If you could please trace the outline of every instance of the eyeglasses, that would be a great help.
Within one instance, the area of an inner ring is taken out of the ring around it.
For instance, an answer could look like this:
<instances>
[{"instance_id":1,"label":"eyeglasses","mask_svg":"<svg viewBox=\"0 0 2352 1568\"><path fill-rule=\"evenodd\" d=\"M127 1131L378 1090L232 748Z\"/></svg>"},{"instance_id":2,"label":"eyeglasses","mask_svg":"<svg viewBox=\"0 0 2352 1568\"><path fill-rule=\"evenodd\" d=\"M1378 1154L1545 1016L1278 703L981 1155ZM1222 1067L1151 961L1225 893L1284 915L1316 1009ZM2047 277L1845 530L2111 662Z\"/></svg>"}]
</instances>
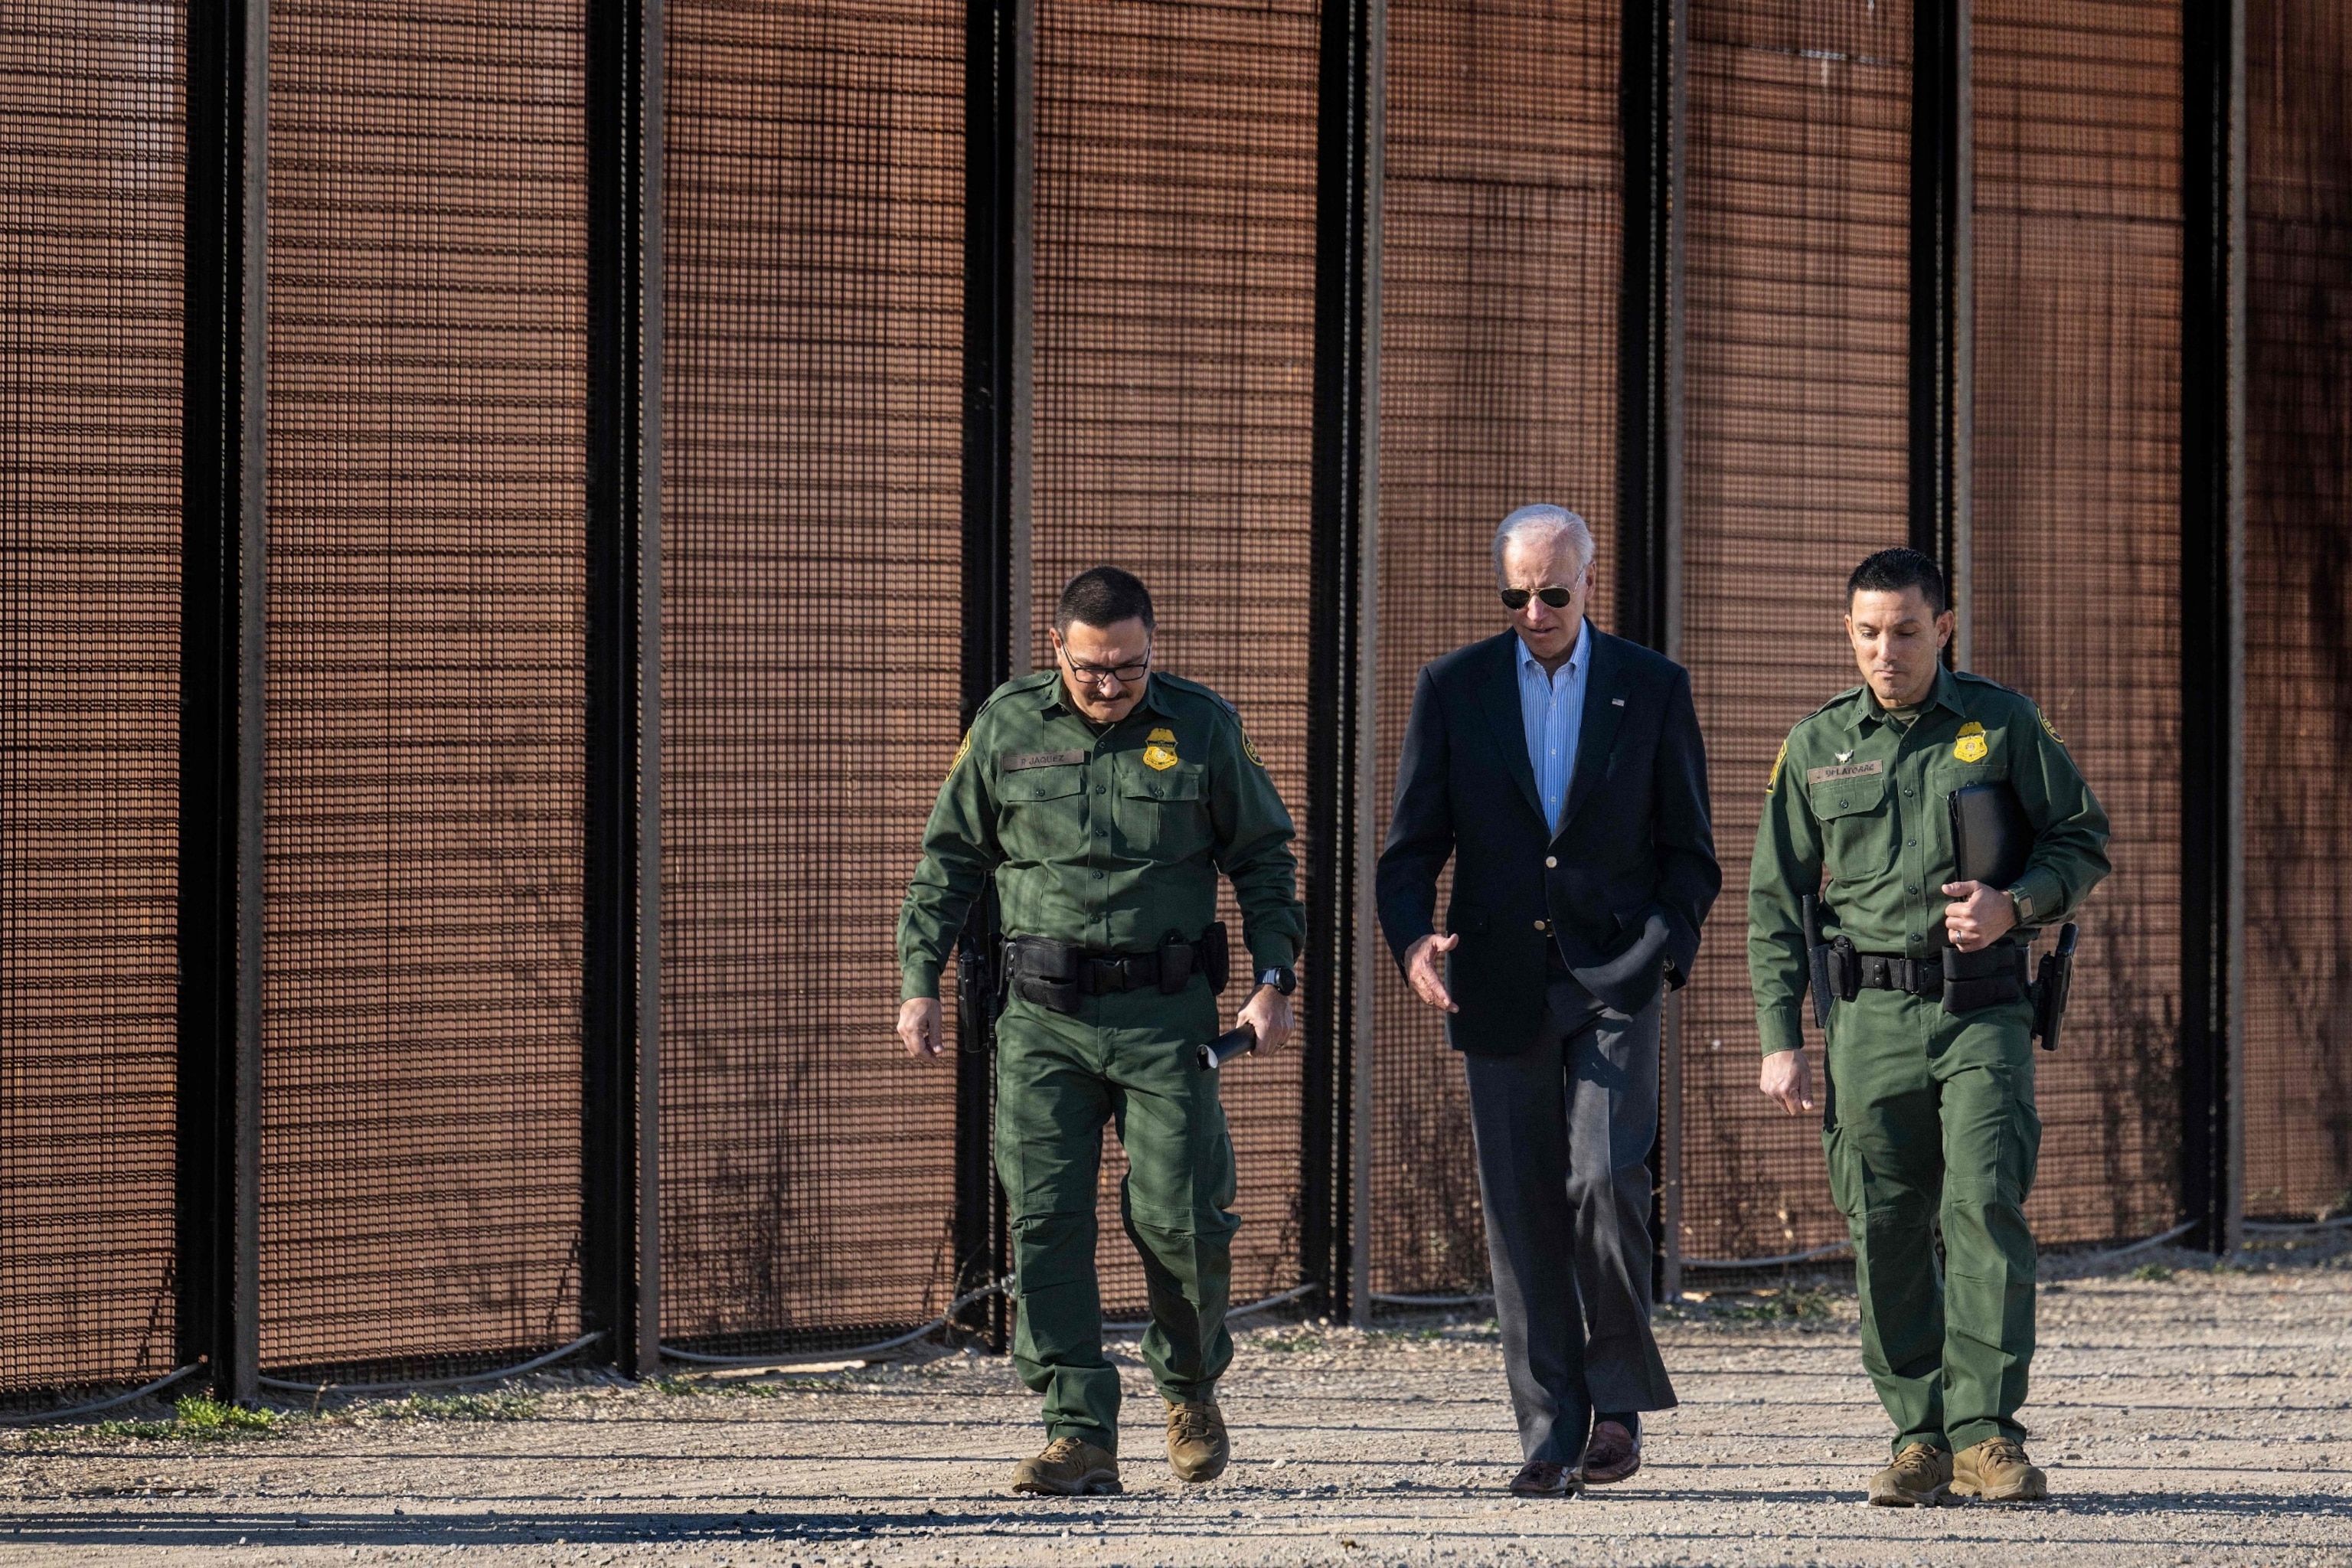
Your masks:
<instances>
[{"instance_id":1,"label":"eyeglasses","mask_svg":"<svg viewBox=\"0 0 2352 1568\"><path fill-rule=\"evenodd\" d=\"M1082 664L1070 658L1066 649L1063 649L1063 658L1071 674L1083 687L1099 687L1106 679L1114 679L1122 686L1141 679L1150 669L1150 649L1148 643L1143 661L1116 666L1103 666Z\"/></svg>"},{"instance_id":2,"label":"eyeglasses","mask_svg":"<svg viewBox=\"0 0 2352 1568\"><path fill-rule=\"evenodd\" d=\"M1567 607L1573 600L1573 591L1567 587L1549 586L1533 591L1521 588L1506 588L1499 591L1499 597L1506 606L1515 612L1523 609L1532 597L1540 599L1545 605L1556 609Z\"/></svg>"}]
</instances>

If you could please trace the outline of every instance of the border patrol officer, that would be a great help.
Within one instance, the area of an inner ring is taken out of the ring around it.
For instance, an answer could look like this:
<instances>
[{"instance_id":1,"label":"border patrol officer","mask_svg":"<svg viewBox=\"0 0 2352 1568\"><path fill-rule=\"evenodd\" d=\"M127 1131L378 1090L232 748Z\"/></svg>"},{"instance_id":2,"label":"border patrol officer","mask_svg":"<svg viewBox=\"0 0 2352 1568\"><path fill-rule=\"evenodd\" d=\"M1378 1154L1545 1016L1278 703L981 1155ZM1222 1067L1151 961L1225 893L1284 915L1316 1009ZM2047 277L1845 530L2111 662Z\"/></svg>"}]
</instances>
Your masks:
<instances>
[{"instance_id":1,"label":"border patrol officer","mask_svg":"<svg viewBox=\"0 0 2352 1568\"><path fill-rule=\"evenodd\" d=\"M2106 871L2107 819L2050 724L2030 700L1979 677L1944 670L1938 657L1955 626L1938 566L1921 552L1889 549L1866 558L1850 577L1845 627L1864 681L1797 724L1771 772L1749 882L1749 959L1764 1056L1760 1089L1793 1114L1814 1105L1799 1013L1810 964L1800 900L1819 889L1827 933L1850 941L1859 988L1835 1003L1829 1031L1823 1139L1834 1201L1849 1220L1861 1303L1863 1361L1895 1427L1893 1464L1870 1482L1869 1501L1889 1507L1935 1503L1946 1490L2005 1501L2043 1499L2047 1478L2028 1459L2018 1419L2033 1349L2035 1248L2022 1212L2039 1153L2031 1012L2017 956L2015 996L1958 1013L1946 1010L1943 947L1977 954L2070 917ZM2024 872L2007 888L1957 881L1947 798L1957 788L2004 780L2013 788L2036 837ZM1945 1252L1939 1270L1931 1230L1939 1218Z\"/></svg>"},{"instance_id":2,"label":"border patrol officer","mask_svg":"<svg viewBox=\"0 0 2352 1568\"><path fill-rule=\"evenodd\" d=\"M1152 605L1141 582L1107 565L1078 574L1063 592L1053 627L1057 668L1008 681L980 709L940 789L900 917L901 1036L912 1056L940 1049L940 974L972 903L993 873L1004 927L1008 999L998 1025L995 1163L1008 1195L1019 1316L1013 1355L1026 1385L1044 1395L1048 1447L1015 1468L1013 1490L1055 1495L1116 1493L1119 1375L1104 1357L1095 1261L1097 1184L1104 1124L1115 1123L1129 1161L1121 1215L1145 1267L1151 1320L1140 1350L1169 1410L1168 1454L1181 1479L1206 1481L1223 1470L1231 1449L1213 1389L1234 1354L1226 1326L1236 1172L1214 1072L1198 1067L1194 1048L1216 1035L1223 928L1213 925L1219 872L1233 881L1258 982L1237 1016L1271 1051L1291 1034L1292 969L1306 930L1296 891L1293 822L1232 705L1204 686L1151 669Z\"/></svg>"}]
</instances>

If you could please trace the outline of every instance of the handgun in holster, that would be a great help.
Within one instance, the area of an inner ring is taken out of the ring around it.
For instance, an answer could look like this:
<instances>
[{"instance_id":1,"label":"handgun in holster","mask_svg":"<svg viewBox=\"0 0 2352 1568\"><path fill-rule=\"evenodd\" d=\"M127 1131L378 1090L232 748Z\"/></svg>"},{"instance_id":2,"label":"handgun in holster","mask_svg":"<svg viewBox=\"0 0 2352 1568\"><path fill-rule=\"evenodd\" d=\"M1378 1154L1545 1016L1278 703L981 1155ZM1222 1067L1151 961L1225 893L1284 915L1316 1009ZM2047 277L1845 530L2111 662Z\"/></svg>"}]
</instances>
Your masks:
<instances>
[{"instance_id":1,"label":"handgun in holster","mask_svg":"<svg viewBox=\"0 0 2352 1568\"><path fill-rule=\"evenodd\" d=\"M1860 973L1855 949L1846 936L1823 940L1819 897L1808 894L1800 900L1808 953L1810 986L1816 1026L1827 1030L1832 999L1853 1002L1859 994Z\"/></svg>"},{"instance_id":2,"label":"handgun in holster","mask_svg":"<svg viewBox=\"0 0 2352 1568\"><path fill-rule=\"evenodd\" d=\"M959 1050L970 1055L992 1052L997 1021L1003 1004L1003 944L997 928L996 904L992 886L982 898L975 900L956 943Z\"/></svg>"},{"instance_id":3,"label":"handgun in holster","mask_svg":"<svg viewBox=\"0 0 2352 1568\"><path fill-rule=\"evenodd\" d=\"M2031 990L2033 1005L2032 1033L2044 1051L2055 1052L2058 1047L2063 1018L2067 1005L2079 931L2077 924L2069 921L2061 928L2054 949L2042 959L2037 978Z\"/></svg>"}]
</instances>

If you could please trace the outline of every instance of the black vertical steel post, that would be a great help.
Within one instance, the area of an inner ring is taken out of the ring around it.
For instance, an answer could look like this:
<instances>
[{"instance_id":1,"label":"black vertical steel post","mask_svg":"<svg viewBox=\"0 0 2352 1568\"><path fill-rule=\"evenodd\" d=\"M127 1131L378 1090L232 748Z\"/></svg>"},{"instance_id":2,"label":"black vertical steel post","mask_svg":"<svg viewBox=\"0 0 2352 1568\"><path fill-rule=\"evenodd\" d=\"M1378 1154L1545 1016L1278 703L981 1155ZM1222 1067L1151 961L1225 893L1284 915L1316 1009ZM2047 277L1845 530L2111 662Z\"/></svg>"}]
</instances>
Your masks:
<instances>
[{"instance_id":1,"label":"black vertical steel post","mask_svg":"<svg viewBox=\"0 0 2352 1568\"><path fill-rule=\"evenodd\" d=\"M991 692L1009 677L1016 618L1029 608L1012 603L1013 376L1016 330L1014 248L1019 68L1019 0L969 0L966 35L962 438L961 452L962 592L961 721L966 730ZM957 1295L978 1289L1005 1272L1003 1208L992 1161L993 1058L980 1040L976 1021L958 1016L954 1237ZM1002 1349L1008 1319L1002 1300L971 1303L958 1322Z\"/></svg>"},{"instance_id":2,"label":"black vertical steel post","mask_svg":"<svg viewBox=\"0 0 2352 1568\"><path fill-rule=\"evenodd\" d=\"M1668 501L1672 457L1670 363L1674 198L1674 0L1625 0L1621 11L1620 109L1622 216L1618 311L1617 634L1657 650L1667 651L1672 569ZM1654 1295L1663 1289L1665 1268L1664 1126L1648 1156L1653 1177Z\"/></svg>"},{"instance_id":3,"label":"black vertical steel post","mask_svg":"<svg viewBox=\"0 0 2352 1568\"><path fill-rule=\"evenodd\" d=\"M1965 0L1916 0L1914 16L1910 162L1908 408L1908 527L1910 546L1936 558L1949 581L1954 575L1958 513L1959 279L1961 234L1961 30Z\"/></svg>"},{"instance_id":4,"label":"black vertical steel post","mask_svg":"<svg viewBox=\"0 0 2352 1568\"><path fill-rule=\"evenodd\" d=\"M1299 1238L1303 1280L1318 1287L1325 1310L1342 1315L1364 1310L1347 1299L1351 1272L1349 1093L1353 1066L1355 781L1365 425L1370 29L1368 0L1326 0L1319 23L1314 411L1310 488L1310 652L1305 868L1307 938L1299 970L1302 1075Z\"/></svg>"},{"instance_id":5,"label":"black vertical steel post","mask_svg":"<svg viewBox=\"0 0 2352 1568\"><path fill-rule=\"evenodd\" d=\"M2181 374L2180 740L2181 878L2180 1194L2183 1218L2198 1223L2189 1244L2226 1251L2230 1226L2229 1030L2230 753L2235 737L2231 709L2232 388L2232 145L2238 37L2231 4L2191 5L2183 11L2183 241Z\"/></svg>"},{"instance_id":6,"label":"black vertical steel post","mask_svg":"<svg viewBox=\"0 0 2352 1568\"><path fill-rule=\"evenodd\" d=\"M1673 0L1625 0L1621 12L1620 111L1622 219L1618 314L1618 425L1617 634L1663 652L1665 647L1669 569L1666 506L1670 459L1668 356L1672 215L1673 21Z\"/></svg>"},{"instance_id":7,"label":"black vertical steel post","mask_svg":"<svg viewBox=\"0 0 2352 1568\"><path fill-rule=\"evenodd\" d=\"M182 585L179 822L175 1300L179 1364L205 1361L215 1393L230 1395L236 1383L235 1318L236 1236L239 733L241 578L243 270L246 6L242 0L198 0L186 10L182 489Z\"/></svg>"},{"instance_id":8,"label":"black vertical steel post","mask_svg":"<svg viewBox=\"0 0 2352 1568\"><path fill-rule=\"evenodd\" d=\"M640 161L642 10L635 0L589 0L585 45L587 303L585 838L583 850L582 1275L583 1331L604 1333L593 1353L636 1373L636 980L637 571L640 439Z\"/></svg>"}]
</instances>

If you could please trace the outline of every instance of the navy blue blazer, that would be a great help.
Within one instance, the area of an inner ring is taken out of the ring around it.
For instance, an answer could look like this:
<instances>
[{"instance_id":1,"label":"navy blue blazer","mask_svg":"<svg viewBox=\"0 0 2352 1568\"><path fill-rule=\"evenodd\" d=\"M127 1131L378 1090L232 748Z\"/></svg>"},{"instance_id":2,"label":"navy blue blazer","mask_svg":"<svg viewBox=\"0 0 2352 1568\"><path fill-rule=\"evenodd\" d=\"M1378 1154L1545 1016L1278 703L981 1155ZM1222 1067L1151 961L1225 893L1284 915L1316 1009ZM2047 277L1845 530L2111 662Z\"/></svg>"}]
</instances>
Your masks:
<instances>
[{"instance_id":1,"label":"navy blue blazer","mask_svg":"<svg viewBox=\"0 0 2352 1568\"><path fill-rule=\"evenodd\" d=\"M1400 965L1412 943L1433 931L1439 873L1452 856L1456 867L1444 927L1461 937L1449 959L1447 985L1460 1011L1447 1016L1448 1042L1463 1051L1508 1056L1529 1047L1543 1021L1549 944L1555 938L1574 977L1602 1005L1634 1014L1657 994L1661 975L1678 987L1691 975L1705 918L1722 884L1713 848L1705 757L1686 670L1657 653L1594 628L1579 750L1558 833L1549 830L1528 752L1516 663L1516 630L1465 647L1428 664L1419 677L1402 750L1392 817L1376 878L1380 921Z\"/></svg>"}]
</instances>

